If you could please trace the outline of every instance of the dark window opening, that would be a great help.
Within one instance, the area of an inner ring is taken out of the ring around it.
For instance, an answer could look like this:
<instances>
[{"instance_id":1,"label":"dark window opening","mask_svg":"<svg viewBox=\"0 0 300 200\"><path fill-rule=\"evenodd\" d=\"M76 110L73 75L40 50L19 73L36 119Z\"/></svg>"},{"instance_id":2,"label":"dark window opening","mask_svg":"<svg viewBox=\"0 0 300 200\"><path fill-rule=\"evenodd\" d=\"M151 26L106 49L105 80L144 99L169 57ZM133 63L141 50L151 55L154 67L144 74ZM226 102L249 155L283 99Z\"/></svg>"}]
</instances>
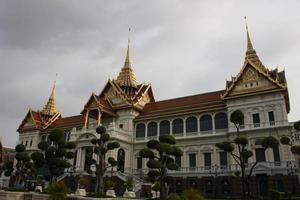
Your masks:
<instances>
[{"instance_id":1,"label":"dark window opening","mask_svg":"<svg viewBox=\"0 0 300 200\"><path fill-rule=\"evenodd\" d=\"M149 137L153 136L157 136L157 123L153 122L150 122L148 125L148 132L147 136L151 136Z\"/></svg>"},{"instance_id":2,"label":"dark window opening","mask_svg":"<svg viewBox=\"0 0 300 200\"><path fill-rule=\"evenodd\" d=\"M219 113L215 115L215 128L218 129L227 129L228 127L228 122L227 115L224 113Z\"/></svg>"},{"instance_id":3,"label":"dark window opening","mask_svg":"<svg viewBox=\"0 0 300 200\"><path fill-rule=\"evenodd\" d=\"M254 127L260 127L260 118L259 113L256 113L252 115L253 117L253 121Z\"/></svg>"},{"instance_id":4,"label":"dark window opening","mask_svg":"<svg viewBox=\"0 0 300 200\"><path fill-rule=\"evenodd\" d=\"M165 135L170 134L170 122L166 120L165 120L161 122L160 123L160 135Z\"/></svg>"},{"instance_id":5,"label":"dark window opening","mask_svg":"<svg viewBox=\"0 0 300 200\"><path fill-rule=\"evenodd\" d=\"M203 131L207 131L212 130L212 117L209 115L205 115L201 117L200 120L200 130Z\"/></svg>"},{"instance_id":6,"label":"dark window opening","mask_svg":"<svg viewBox=\"0 0 300 200\"><path fill-rule=\"evenodd\" d=\"M145 137L145 124L141 123L137 125L136 128L136 138Z\"/></svg>"},{"instance_id":7,"label":"dark window opening","mask_svg":"<svg viewBox=\"0 0 300 200\"><path fill-rule=\"evenodd\" d=\"M198 130L197 118L195 117L190 117L186 119L186 131L187 133L192 132L197 132Z\"/></svg>"},{"instance_id":8,"label":"dark window opening","mask_svg":"<svg viewBox=\"0 0 300 200\"><path fill-rule=\"evenodd\" d=\"M195 153L191 153L190 155L189 153L189 167L196 167L196 154Z\"/></svg>"},{"instance_id":9,"label":"dark window opening","mask_svg":"<svg viewBox=\"0 0 300 200\"><path fill-rule=\"evenodd\" d=\"M176 134L183 133L183 120L178 118L174 120L173 119L172 126L172 130L173 134Z\"/></svg>"},{"instance_id":10,"label":"dark window opening","mask_svg":"<svg viewBox=\"0 0 300 200\"><path fill-rule=\"evenodd\" d=\"M256 160L259 162L265 162L266 161L265 152L264 148L257 148L256 150L255 148Z\"/></svg>"}]
</instances>

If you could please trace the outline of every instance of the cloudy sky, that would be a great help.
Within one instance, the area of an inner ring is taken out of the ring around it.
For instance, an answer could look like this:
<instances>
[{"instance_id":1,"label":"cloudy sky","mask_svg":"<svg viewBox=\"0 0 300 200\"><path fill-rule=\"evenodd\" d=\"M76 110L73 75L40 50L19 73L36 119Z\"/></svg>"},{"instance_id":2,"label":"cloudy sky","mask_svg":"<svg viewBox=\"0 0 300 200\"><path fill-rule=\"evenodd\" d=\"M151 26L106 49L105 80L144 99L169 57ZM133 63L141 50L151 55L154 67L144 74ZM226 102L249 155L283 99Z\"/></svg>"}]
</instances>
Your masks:
<instances>
[{"instance_id":1,"label":"cloudy sky","mask_svg":"<svg viewBox=\"0 0 300 200\"><path fill-rule=\"evenodd\" d=\"M270 68L286 69L291 104L290 121L300 119L300 96L299 92L300 54L300 17L299 13L300 1L264 1L196 0L183 1L175 0L115 0L104 1L98 0L83 1L51 0L46 1L34 0L0 0L0 132L4 145L15 146L18 136L16 130L29 108L41 109L46 103L57 72L57 102L59 110L66 116L79 114L92 92L100 92L108 78L116 77L123 64L126 50L128 29L131 26L131 46L134 71L139 82L152 83L156 100L165 99L223 89L225 85L225 80L238 73L242 66L244 60L246 36L243 16L247 16L250 32L254 46L263 63Z\"/></svg>"}]
</instances>

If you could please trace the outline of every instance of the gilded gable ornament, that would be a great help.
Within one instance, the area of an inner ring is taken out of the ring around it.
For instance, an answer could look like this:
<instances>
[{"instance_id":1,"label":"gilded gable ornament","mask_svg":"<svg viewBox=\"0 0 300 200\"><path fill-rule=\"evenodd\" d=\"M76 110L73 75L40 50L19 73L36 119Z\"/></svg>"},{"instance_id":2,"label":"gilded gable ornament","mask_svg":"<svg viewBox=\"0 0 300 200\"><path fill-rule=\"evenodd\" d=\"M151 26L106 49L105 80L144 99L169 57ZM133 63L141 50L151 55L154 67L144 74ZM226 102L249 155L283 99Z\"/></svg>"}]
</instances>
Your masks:
<instances>
[{"instance_id":1,"label":"gilded gable ornament","mask_svg":"<svg viewBox=\"0 0 300 200\"><path fill-rule=\"evenodd\" d=\"M258 73L253 69L248 69L245 73L244 78L243 76L243 80L244 82L257 81L258 79Z\"/></svg>"}]
</instances>

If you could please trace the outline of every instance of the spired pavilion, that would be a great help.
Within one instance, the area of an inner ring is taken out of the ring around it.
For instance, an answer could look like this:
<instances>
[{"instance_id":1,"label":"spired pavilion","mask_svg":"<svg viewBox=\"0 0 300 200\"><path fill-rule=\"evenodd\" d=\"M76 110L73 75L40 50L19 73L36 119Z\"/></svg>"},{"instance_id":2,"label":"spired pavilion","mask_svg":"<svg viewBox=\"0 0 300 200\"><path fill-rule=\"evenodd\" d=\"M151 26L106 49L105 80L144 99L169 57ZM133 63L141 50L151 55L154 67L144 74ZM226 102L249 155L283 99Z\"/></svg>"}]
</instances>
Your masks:
<instances>
[{"instance_id":1,"label":"spired pavilion","mask_svg":"<svg viewBox=\"0 0 300 200\"><path fill-rule=\"evenodd\" d=\"M120 148L109 153L117 159L119 172L115 175L121 179L132 173L135 177L145 177L148 170L145 159L139 157L138 152L145 147L146 142L161 135L168 134L174 135L178 146L183 150L183 156L174 158L181 170L169 172L176 179L170 190L174 192L181 192L188 187L193 187L198 189L206 195L220 194L233 195L239 195L241 191L241 185L233 173L239 170L237 165L230 155L215 147L215 143L236 137L236 129L229 119L232 112L238 109L242 111L245 117L241 131L249 138L249 145L255 154L248 160L249 166L256 161L260 161L254 170L251 185L252 191L259 195L266 195L269 190L273 189L283 192L292 192L299 191L298 177L296 175L299 160L296 161L288 146L280 145L278 149L264 151L261 145L261 138L270 135L277 137L291 134L291 126L288 120L288 115L290 107L287 83L284 70L269 69L262 63L253 46L247 28L247 45L244 63L239 73L226 82L224 90L160 101L156 101L150 84L138 83L133 71L129 43L124 64L118 76L114 79L108 81L99 94L92 93L83 107L81 113L75 116L63 117L56 105L55 84L47 103L43 109L35 111L30 109L17 130L19 134L19 142L25 145L28 150L32 152L38 150L38 143L42 140L48 140L48 134L54 129L60 128L64 131L66 140L76 142L77 147L73 161L75 174L86 174L91 159L94 155L90 153L91 139L98 137L95 131L97 126L103 125L112 138L120 143Z\"/></svg>"}]
</instances>

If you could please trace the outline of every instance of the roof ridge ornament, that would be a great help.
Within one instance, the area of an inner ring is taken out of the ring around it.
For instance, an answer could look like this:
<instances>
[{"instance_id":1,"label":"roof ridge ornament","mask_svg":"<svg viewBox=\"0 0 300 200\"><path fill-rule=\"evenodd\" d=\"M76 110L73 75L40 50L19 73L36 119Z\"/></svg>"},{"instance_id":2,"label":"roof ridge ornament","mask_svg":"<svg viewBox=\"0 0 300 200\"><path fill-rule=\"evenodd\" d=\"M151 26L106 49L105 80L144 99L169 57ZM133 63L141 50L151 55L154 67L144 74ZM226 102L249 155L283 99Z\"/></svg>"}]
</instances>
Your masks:
<instances>
[{"instance_id":1,"label":"roof ridge ornament","mask_svg":"<svg viewBox=\"0 0 300 200\"><path fill-rule=\"evenodd\" d=\"M45 106L42 110L41 112L43 115L52 116L57 113L58 113L58 111L56 105L56 82L58 74L56 72L56 77L52 88L51 93L46 105Z\"/></svg>"},{"instance_id":2,"label":"roof ridge ornament","mask_svg":"<svg viewBox=\"0 0 300 200\"><path fill-rule=\"evenodd\" d=\"M247 40L247 46L245 60L245 64L247 61L251 61L256 67L265 72L266 70L265 66L263 65L258 56L254 48L253 49L253 44L252 44L249 32L248 23L247 25L247 20L246 16L244 17L245 21L246 30Z\"/></svg>"},{"instance_id":3,"label":"roof ridge ornament","mask_svg":"<svg viewBox=\"0 0 300 200\"><path fill-rule=\"evenodd\" d=\"M128 43L126 55L125 61L120 73L119 74L116 80L118 84L122 87L122 86L127 87L136 88L138 84L136 80L135 75L133 72L132 65L131 66L130 42L130 36L131 28L129 28L128 33Z\"/></svg>"}]
</instances>

